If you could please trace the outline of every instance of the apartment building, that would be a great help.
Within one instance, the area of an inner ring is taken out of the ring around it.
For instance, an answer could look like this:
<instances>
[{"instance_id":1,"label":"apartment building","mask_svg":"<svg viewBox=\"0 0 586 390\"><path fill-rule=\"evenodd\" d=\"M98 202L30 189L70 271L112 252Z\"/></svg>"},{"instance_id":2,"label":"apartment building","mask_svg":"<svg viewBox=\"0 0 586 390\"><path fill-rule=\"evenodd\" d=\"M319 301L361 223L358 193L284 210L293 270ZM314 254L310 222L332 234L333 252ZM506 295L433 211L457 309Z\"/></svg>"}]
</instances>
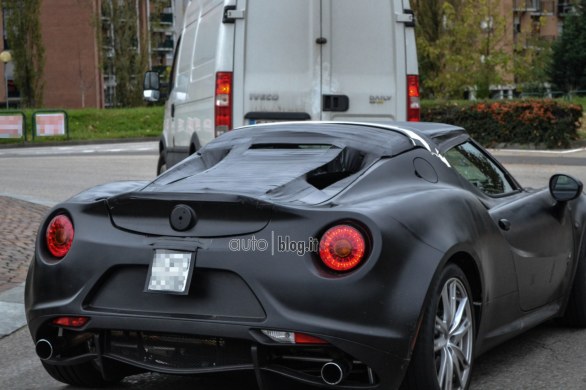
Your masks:
<instances>
[{"instance_id":1,"label":"apartment building","mask_svg":"<svg viewBox=\"0 0 586 390\"><path fill-rule=\"evenodd\" d=\"M41 4L40 17L41 32L45 51L44 84L44 108L76 108L87 107L100 108L114 106L116 79L116 69L113 65L114 47L117 38L112 21L112 15L107 14L107 3L120 0L43 0ZM175 39L175 20L174 15L175 3L183 3L184 0L124 0L133 6L135 11L131 23L136 23L136 41L135 50L146 49L148 66L163 72L171 66ZM13 107L19 105L19 97L13 75L14 63L8 62L0 65L0 104L3 108L7 102ZM10 22L10 16L3 10L0 20L0 27L3 32L3 45L0 51L10 50L6 35L6 27Z\"/></svg>"},{"instance_id":2,"label":"apartment building","mask_svg":"<svg viewBox=\"0 0 586 390\"><path fill-rule=\"evenodd\" d=\"M552 41L559 36L563 28L563 21L565 16L573 10L572 0L506 0L511 2L513 21L513 40L517 47L523 47L529 45L533 38L537 38Z\"/></svg>"}]
</instances>

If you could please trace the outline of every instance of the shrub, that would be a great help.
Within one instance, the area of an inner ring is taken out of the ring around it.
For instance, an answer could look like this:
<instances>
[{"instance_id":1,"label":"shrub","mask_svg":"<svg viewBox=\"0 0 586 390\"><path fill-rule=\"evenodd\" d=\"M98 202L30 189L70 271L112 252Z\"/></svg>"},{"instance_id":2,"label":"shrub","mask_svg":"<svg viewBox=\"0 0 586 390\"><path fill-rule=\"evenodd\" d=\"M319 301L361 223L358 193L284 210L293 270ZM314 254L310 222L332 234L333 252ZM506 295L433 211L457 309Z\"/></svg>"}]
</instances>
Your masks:
<instances>
[{"instance_id":1,"label":"shrub","mask_svg":"<svg viewBox=\"0 0 586 390\"><path fill-rule=\"evenodd\" d=\"M463 127L479 142L488 147L493 147L499 144L523 144L544 145L549 148L562 148L570 146L570 142L577 139L582 115L582 109L581 105L571 104L548 99L538 100L499 101L468 103L455 103L427 104L422 107L422 120L432 122L443 122Z\"/></svg>"}]
</instances>

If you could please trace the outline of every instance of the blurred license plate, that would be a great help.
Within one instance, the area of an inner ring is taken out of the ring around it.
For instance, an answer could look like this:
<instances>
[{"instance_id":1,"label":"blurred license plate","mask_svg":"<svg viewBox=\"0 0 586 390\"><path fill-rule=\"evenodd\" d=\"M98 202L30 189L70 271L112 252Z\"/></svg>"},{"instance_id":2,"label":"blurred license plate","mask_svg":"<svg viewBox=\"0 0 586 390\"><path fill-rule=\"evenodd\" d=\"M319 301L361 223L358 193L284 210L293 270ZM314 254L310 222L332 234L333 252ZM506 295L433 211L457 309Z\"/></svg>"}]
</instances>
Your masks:
<instances>
[{"instance_id":1,"label":"blurred license plate","mask_svg":"<svg viewBox=\"0 0 586 390\"><path fill-rule=\"evenodd\" d=\"M250 125L259 124L272 123L279 122L279 120L267 119L248 119L248 124Z\"/></svg>"},{"instance_id":2,"label":"blurred license plate","mask_svg":"<svg viewBox=\"0 0 586 390\"><path fill-rule=\"evenodd\" d=\"M146 292L157 292L186 295L188 293L192 274L194 260L194 256L192 252L186 252L161 249L155 250L153 259L148 272L146 287Z\"/></svg>"}]
</instances>

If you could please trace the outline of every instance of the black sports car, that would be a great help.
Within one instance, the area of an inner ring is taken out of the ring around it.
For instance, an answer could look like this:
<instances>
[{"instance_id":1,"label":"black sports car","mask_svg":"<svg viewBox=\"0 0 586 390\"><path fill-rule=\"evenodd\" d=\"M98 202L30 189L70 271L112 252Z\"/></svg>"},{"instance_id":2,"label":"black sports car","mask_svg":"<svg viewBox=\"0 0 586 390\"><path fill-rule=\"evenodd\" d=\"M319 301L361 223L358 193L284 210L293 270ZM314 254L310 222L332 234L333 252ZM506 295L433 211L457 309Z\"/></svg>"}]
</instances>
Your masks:
<instances>
[{"instance_id":1,"label":"black sports car","mask_svg":"<svg viewBox=\"0 0 586 390\"><path fill-rule=\"evenodd\" d=\"M90 189L53 208L41 226L26 286L26 315L37 353L49 374L62 382L84 386L104 385L140 371L192 374L248 370L254 373L261 389L276 389L271 383L283 377L293 383L343 389L394 389L398 387L424 389L463 389L469 386L474 356L550 318L562 317L574 325L586 325L586 202L580 181L565 175L553 175L547 189L525 189L460 127L429 123L372 124L303 122L261 125L237 129L211 142L199 152L151 182L119 182Z\"/></svg>"}]
</instances>

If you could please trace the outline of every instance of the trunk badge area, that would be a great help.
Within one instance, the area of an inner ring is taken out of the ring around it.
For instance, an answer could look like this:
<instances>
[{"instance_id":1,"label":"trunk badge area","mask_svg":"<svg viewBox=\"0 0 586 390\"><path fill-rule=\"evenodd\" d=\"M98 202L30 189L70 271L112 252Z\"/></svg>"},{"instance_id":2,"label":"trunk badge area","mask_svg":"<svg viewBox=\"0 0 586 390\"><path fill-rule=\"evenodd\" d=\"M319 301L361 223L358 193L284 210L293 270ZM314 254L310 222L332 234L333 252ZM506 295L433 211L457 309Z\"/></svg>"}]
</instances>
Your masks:
<instances>
[{"instance_id":1,"label":"trunk badge area","mask_svg":"<svg viewBox=\"0 0 586 390\"><path fill-rule=\"evenodd\" d=\"M185 231L190 229L196 224L197 220L196 214L192 208L183 204L179 204L173 208L169 218L171 227L177 231Z\"/></svg>"}]
</instances>

